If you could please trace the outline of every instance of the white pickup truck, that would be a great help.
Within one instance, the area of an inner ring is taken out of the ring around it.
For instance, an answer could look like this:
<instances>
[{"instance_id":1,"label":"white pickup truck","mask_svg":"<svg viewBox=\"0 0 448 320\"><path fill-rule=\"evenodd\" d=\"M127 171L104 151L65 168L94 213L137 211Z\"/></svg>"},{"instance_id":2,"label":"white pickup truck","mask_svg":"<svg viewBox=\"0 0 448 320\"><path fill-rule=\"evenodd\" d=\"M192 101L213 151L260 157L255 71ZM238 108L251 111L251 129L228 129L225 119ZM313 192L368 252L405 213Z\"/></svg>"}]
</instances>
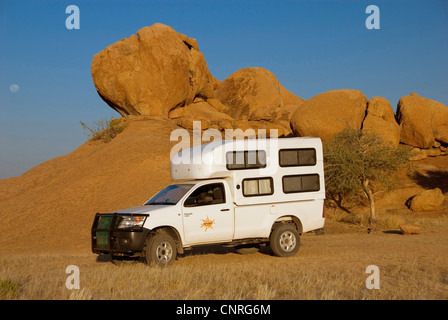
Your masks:
<instances>
[{"instance_id":1,"label":"white pickup truck","mask_svg":"<svg viewBox=\"0 0 448 320\"><path fill-rule=\"evenodd\" d=\"M322 144L320 138L297 137L295 138L259 139L255 141L241 140L217 141L184 150L171 159L171 178L178 182L168 186L152 197L143 205L111 213L96 213L91 231L93 252L99 254L110 254L114 257L127 256L142 256L147 264L163 266L170 265L184 249L207 244L223 244L236 247L241 252L251 247L267 244L275 255L283 257L296 255L300 245L300 235L306 232L322 229L325 221L325 195Z\"/></svg>"}]
</instances>

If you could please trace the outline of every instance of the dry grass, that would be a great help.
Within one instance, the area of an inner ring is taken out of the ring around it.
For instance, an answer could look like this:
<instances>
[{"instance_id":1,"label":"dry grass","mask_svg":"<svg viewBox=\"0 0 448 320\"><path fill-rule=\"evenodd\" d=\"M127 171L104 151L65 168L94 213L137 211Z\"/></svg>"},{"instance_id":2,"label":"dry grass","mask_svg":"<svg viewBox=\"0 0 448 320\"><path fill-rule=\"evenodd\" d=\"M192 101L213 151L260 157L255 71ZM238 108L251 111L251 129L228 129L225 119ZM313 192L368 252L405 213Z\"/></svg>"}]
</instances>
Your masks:
<instances>
[{"instance_id":1,"label":"dry grass","mask_svg":"<svg viewBox=\"0 0 448 320\"><path fill-rule=\"evenodd\" d=\"M12 299L16 297L18 289L18 283L14 283L14 282L7 278L7 279L0 280L0 299L4 300L7 299Z\"/></svg>"},{"instance_id":2,"label":"dry grass","mask_svg":"<svg viewBox=\"0 0 448 320\"><path fill-rule=\"evenodd\" d=\"M14 294L2 295L2 299L61 299L78 300L107 299L194 300L215 299L228 300L235 299L239 300L310 299L314 300L343 299L448 299L446 269L420 267L418 259L398 265L387 265L379 269L388 276L381 278L381 290L367 290L365 286L365 267L344 269L338 268L331 270L324 269L320 270L301 269L297 261L288 261L273 269L268 269L272 264L262 263L255 267L253 264L243 263L236 266L230 265L215 266L209 257L203 257L205 263L200 266L186 266L179 264L167 269L150 268L140 263L125 265L118 267L111 264L100 265L85 261L79 261L81 272L81 290L68 290L65 286L65 277L64 268L45 265L44 261L34 261L34 270L27 270L25 277L16 275ZM46 268L47 272L55 276L45 276L33 274L42 267ZM70 263L67 257L60 256L60 262Z\"/></svg>"},{"instance_id":3,"label":"dry grass","mask_svg":"<svg viewBox=\"0 0 448 320\"><path fill-rule=\"evenodd\" d=\"M60 263L48 265L44 263L45 258L29 258L27 265L32 267L21 276L13 275L18 290L15 295L3 296L7 299L153 299L193 300L198 299L253 299L260 300L283 299L314 299L365 298L361 277L355 281L349 273L330 272L315 270L299 270L290 260L282 264L281 268L269 269L269 264L263 263L256 265L245 263L214 265L212 256L203 257L199 265L186 266L180 263L166 269L150 268L138 262L122 265L118 267L110 263L96 264L90 259L85 258L78 260L81 272L81 290L69 290L65 288L65 275L63 263L73 263L65 257L60 256L56 258ZM44 278L35 271L45 267L48 276ZM9 264L18 268L19 261L12 260ZM350 289L354 289L353 296L349 294Z\"/></svg>"},{"instance_id":4,"label":"dry grass","mask_svg":"<svg viewBox=\"0 0 448 320\"><path fill-rule=\"evenodd\" d=\"M369 213L365 211L358 213L354 212L350 213L340 210L328 210L329 212L327 215L328 219L340 222L352 224L357 225L364 227L369 227ZM391 214L386 212L378 215L376 221L376 227L383 230L386 229L398 229L401 224L404 224L407 219L401 215L395 213Z\"/></svg>"},{"instance_id":5,"label":"dry grass","mask_svg":"<svg viewBox=\"0 0 448 320\"><path fill-rule=\"evenodd\" d=\"M112 299L187 300L234 300L281 300L390 299L448 299L448 258L446 254L447 237L443 231L448 224L447 219L442 219L441 227L426 230L423 234L415 236L381 233L369 235L359 227L328 221L329 229L325 235L304 234L302 238L302 247L298 254L291 258L277 258L264 251L250 255L238 255L229 249L209 248L193 250L182 256L169 268L151 268L138 261L131 261L116 265L107 259L97 259L96 255L88 253L78 254L4 255L0 259L0 281L6 289L0 285L1 299L59 299L94 300ZM380 268L380 290L368 290L365 285L366 277L366 267L372 264ZM67 265L77 265L80 271L80 289L69 290L64 286L68 276L65 272Z\"/></svg>"},{"instance_id":6,"label":"dry grass","mask_svg":"<svg viewBox=\"0 0 448 320\"><path fill-rule=\"evenodd\" d=\"M90 141L94 141L99 140L103 141L105 143L109 142L124 130L127 124L125 119L121 118L115 119L112 117L109 119L103 119L95 121L93 127L90 127L81 121L80 122L88 137Z\"/></svg>"},{"instance_id":7,"label":"dry grass","mask_svg":"<svg viewBox=\"0 0 448 320\"><path fill-rule=\"evenodd\" d=\"M376 229L383 230L388 230L399 229L399 226L403 224L412 224L421 227L431 227L443 225L448 217L448 206L445 205L435 212L422 212L418 213L412 212L403 205L401 206L389 208L383 205L377 209L376 218ZM369 217L370 213L367 207L363 206L357 206L356 209L349 213L338 208L327 208L326 215L327 219L343 223L350 224L366 228L369 228Z\"/></svg>"}]
</instances>

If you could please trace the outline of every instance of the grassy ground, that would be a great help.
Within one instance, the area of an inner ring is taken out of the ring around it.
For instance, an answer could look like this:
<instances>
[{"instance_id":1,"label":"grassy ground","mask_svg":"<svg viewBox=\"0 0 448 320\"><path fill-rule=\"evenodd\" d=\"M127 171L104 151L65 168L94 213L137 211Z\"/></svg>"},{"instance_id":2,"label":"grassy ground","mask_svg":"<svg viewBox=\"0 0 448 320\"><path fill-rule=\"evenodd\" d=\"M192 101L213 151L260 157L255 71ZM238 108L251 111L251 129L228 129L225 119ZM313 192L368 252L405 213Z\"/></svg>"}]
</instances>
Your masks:
<instances>
[{"instance_id":1,"label":"grassy ground","mask_svg":"<svg viewBox=\"0 0 448 320\"><path fill-rule=\"evenodd\" d=\"M348 299L448 299L448 258L446 254L448 217L444 214L436 219L414 218L422 228L422 235L403 235L393 229L383 230L368 235L364 227L355 224L338 222L334 217L327 220L327 231L324 235L306 234L302 236L302 245L298 254L291 258L273 257L267 249L251 255L238 255L231 249L214 246L194 249L185 253L171 267L163 269L149 267L139 262L126 262L119 265L113 264L107 255L99 258L88 251L32 254L0 255L0 299L84 299L88 300L115 299L177 299L181 300L200 299L252 299L261 300L290 299ZM76 265L79 269L80 288L69 290L66 286L66 280L71 274L65 273L68 265ZM370 264L379 267L379 289L366 289L366 280L370 274L365 271Z\"/></svg>"}]
</instances>

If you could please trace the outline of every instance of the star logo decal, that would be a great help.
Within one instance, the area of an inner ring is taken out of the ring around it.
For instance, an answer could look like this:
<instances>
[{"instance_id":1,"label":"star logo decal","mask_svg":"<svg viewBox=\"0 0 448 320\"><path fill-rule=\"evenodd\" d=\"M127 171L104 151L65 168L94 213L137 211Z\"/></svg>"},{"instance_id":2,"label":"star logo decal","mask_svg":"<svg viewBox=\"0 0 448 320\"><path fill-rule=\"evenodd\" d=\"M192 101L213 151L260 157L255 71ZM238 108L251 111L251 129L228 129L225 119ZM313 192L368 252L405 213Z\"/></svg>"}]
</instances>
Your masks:
<instances>
[{"instance_id":1,"label":"star logo decal","mask_svg":"<svg viewBox=\"0 0 448 320\"><path fill-rule=\"evenodd\" d=\"M202 223L201 228L204 228L206 232L209 228L212 229L213 229L212 225L213 225L215 220L210 220L207 215L207 218L206 219L202 219L200 220L204 223Z\"/></svg>"}]
</instances>

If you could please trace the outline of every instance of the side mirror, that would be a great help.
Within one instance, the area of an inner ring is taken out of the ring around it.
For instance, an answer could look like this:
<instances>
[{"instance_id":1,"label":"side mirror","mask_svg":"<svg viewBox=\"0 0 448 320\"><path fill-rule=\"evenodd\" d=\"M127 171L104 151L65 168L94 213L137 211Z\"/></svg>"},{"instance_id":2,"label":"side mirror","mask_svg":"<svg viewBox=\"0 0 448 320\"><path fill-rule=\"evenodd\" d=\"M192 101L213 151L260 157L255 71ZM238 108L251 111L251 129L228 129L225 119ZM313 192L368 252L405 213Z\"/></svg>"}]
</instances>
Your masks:
<instances>
[{"instance_id":1,"label":"side mirror","mask_svg":"<svg viewBox=\"0 0 448 320\"><path fill-rule=\"evenodd\" d=\"M186 207L191 207L196 206L198 202L196 197L190 197L185 200L184 205Z\"/></svg>"}]
</instances>

